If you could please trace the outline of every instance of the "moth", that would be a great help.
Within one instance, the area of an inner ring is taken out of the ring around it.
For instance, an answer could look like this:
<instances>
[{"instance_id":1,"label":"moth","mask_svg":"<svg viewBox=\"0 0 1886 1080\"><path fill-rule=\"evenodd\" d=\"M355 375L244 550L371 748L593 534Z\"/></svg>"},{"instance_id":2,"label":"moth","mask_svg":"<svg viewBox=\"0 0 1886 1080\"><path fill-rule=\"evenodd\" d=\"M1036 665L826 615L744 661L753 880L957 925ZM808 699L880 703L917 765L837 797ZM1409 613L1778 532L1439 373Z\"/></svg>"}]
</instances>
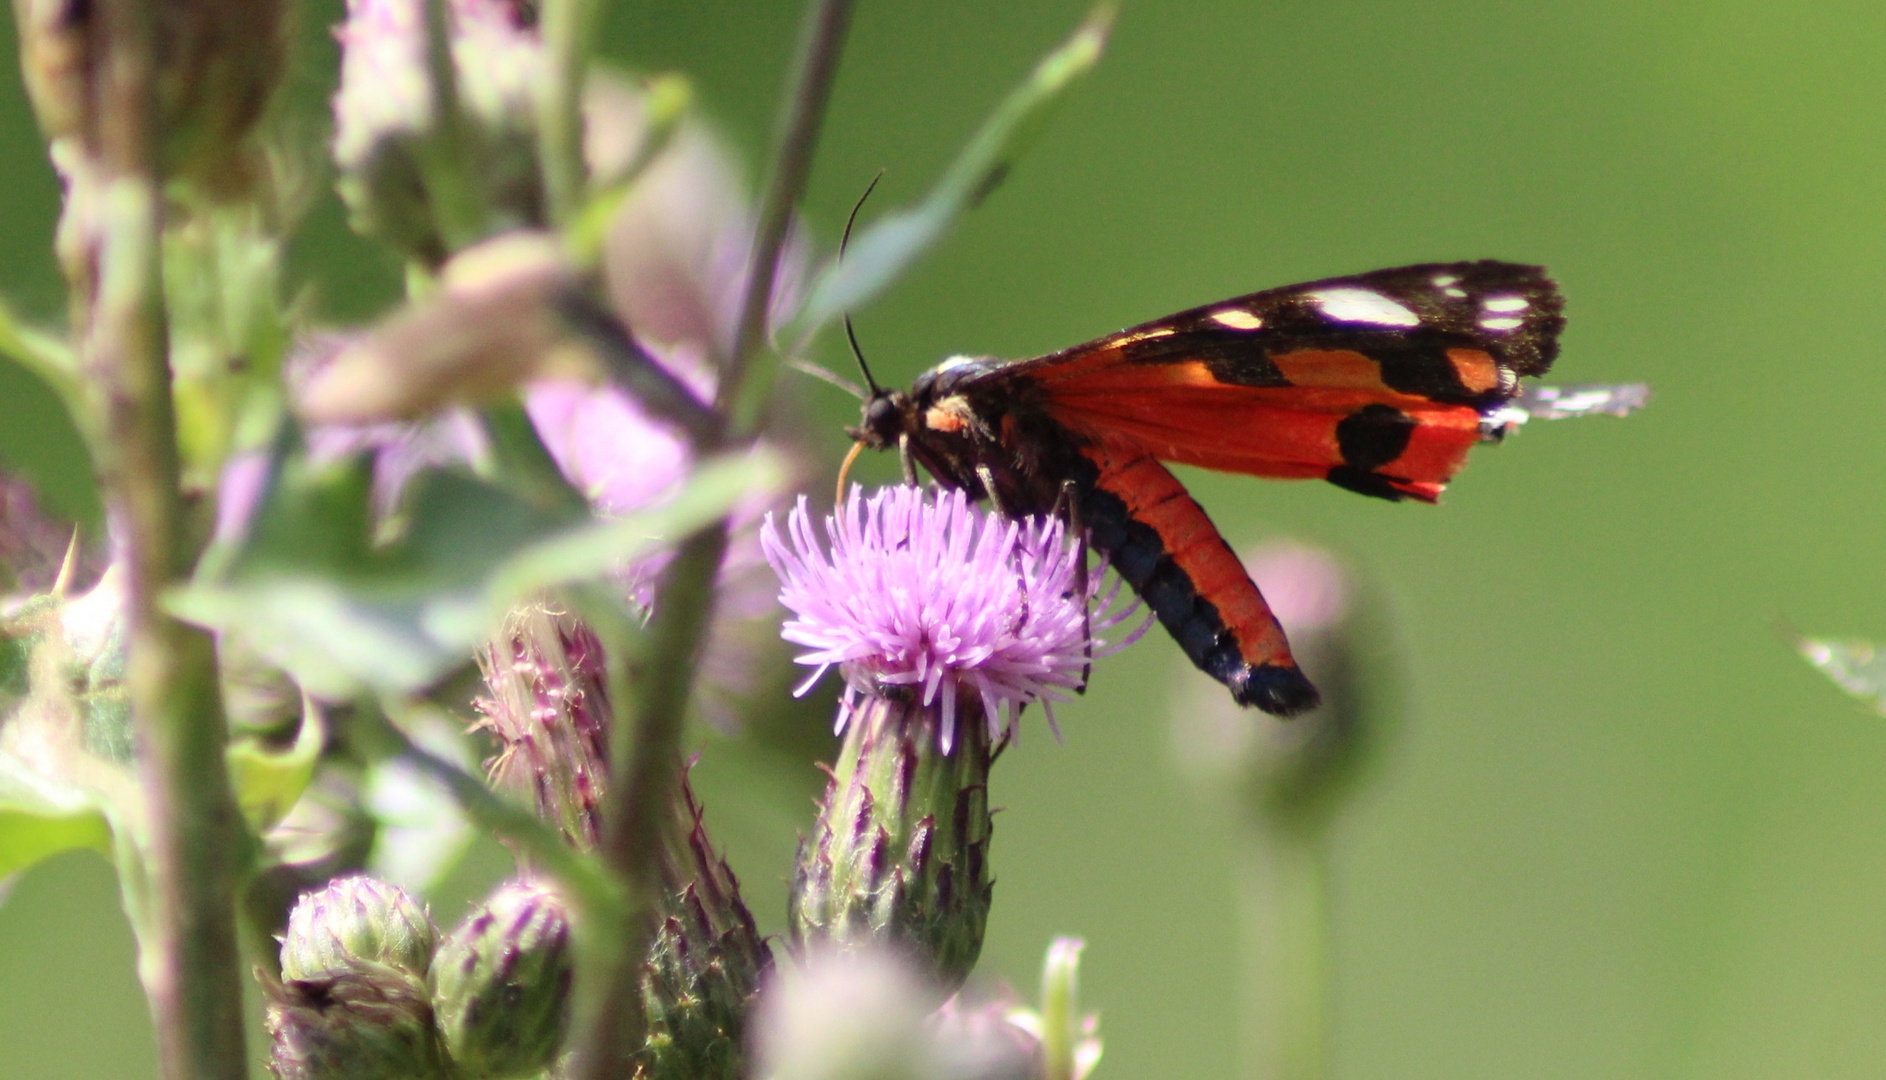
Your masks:
<instances>
[{"instance_id":1,"label":"moth","mask_svg":"<svg viewBox=\"0 0 1886 1080\"><path fill-rule=\"evenodd\" d=\"M861 448L900 451L909 478L918 464L940 483L989 500L1007 515L1061 513L1086 530L1088 541L1141 597L1197 667L1228 687L1237 702L1285 717L1316 707L1319 694L1294 661L1283 630L1225 539L1164 462L1279 479L1317 479L1382 499L1434 502L1477 444L1498 440L1529 415L1518 381L1550 369L1564 324L1561 294L1542 268L1493 260L1408 266L1272 289L1181 312L1045 356L1016 361L955 356L918 377L909 392L870 385L860 426L849 431ZM1584 388L1582 399L1553 392L1543 414L1625 410L1642 397L1642 387Z\"/></svg>"}]
</instances>

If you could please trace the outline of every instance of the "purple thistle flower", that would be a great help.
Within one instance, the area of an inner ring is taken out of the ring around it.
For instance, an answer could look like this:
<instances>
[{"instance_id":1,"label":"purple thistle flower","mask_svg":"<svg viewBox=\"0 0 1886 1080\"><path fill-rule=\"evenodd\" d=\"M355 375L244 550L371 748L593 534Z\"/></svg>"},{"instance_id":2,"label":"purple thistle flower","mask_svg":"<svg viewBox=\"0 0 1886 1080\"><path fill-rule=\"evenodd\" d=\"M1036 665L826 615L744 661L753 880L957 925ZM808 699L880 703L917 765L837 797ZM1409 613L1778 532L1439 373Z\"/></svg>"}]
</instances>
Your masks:
<instances>
[{"instance_id":1,"label":"purple thistle flower","mask_svg":"<svg viewBox=\"0 0 1886 1080\"><path fill-rule=\"evenodd\" d=\"M1092 635L1122 624L1137 605L1114 611L1119 585L1100 597L1101 573L1090 574L1085 592L1080 589L1081 546L1066 537L1063 522L1054 518L1009 519L981 512L958 490L931 495L912 486L896 486L866 497L857 492L824 524L825 543L817 538L804 496L788 517L789 544L769 515L761 534L762 548L781 580L780 601L795 614L781 629L784 639L807 649L796 662L818 668L796 693L803 694L833 665L840 666L848 683L836 725L842 731L858 696L901 687L926 706L941 705L940 746L946 754L953 743L959 693L979 696L992 741L1005 730L1013 735L1022 706L1039 701L1053 726L1051 703L1079 691L1092 656L1115 652L1138 639L1143 625L1114 646ZM1088 605L1098 598L1099 615L1089 620Z\"/></svg>"}]
</instances>

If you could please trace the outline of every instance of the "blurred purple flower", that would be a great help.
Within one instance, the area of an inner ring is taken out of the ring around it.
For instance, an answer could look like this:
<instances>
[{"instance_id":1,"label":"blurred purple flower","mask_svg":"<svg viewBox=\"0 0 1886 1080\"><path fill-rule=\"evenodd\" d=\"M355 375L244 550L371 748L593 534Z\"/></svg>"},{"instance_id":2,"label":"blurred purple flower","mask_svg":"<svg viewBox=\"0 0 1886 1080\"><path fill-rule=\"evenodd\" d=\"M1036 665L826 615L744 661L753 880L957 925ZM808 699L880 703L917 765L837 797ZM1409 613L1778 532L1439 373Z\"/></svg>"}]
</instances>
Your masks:
<instances>
[{"instance_id":1,"label":"blurred purple flower","mask_svg":"<svg viewBox=\"0 0 1886 1080\"><path fill-rule=\"evenodd\" d=\"M546 448L567 477L600 514L615 515L655 505L677 491L691 463L691 448L678 428L650 413L632 396L611 387L598 387L573 380L549 380L532 384L526 389L526 408Z\"/></svg>"},{"instance_id":2,"label":"blurred purple flower","mask_svg":"<svg viewBox=\"0 0 1886 1080\"><path fill-rule=\"evenodd\" d=\"M839 665L848 683L836 725L843 729L858 695L904 687L926 706L941 702L940 744L946 754L953 740L959 693L979 696L992 739L1015 728L1022 706L1039 701L1053 724L1051 703L1079 691L1092 656L1114 652L1137 639L1143 627L1113 646L1093 635L1123 623L1136 605L1113 611L1118 585L1098 603L1099 615L1089 619L1089 604L1097 598L1103 575L1091 574L1084 593L1078 588L1081 546L1067 539L1063 523L1055 518L1006 519L974 509L960 490L931 495L916 487L896 486L867 497L856 491L836 516L827 516L821 544L803 496L789 516L785 540L769 515L761 533L762 548L782 582L780 601L793 612L781 636L807 649L796 662L818 668L797 692L804 693L830 666Z\"/></svg>"},{"instance_id":3,"label":"blurred purple flower","mask_svg":"<svg viewBox=\"0 0 1886 1080\"><path fill-rule=\"evenodd\" d=\"M488 449L484 436L475 419L464 410L450 409L425 422L322 426L307 430L306 443L311 460L330 463L364 451L373 457L373 499L375 511L383 516L395 510L406 483L422 470L474 462ZM219 484L215 537L229 542L242 534L259 504L267 479L268 455L264 449L237 453L226 463Z\"/></svg>"},{"instance_id":4,"label":"blurred purple flower","mask_svg":"<svg viewBox=\"0 0 1886 1080\"><path fill-rule=\"evenodd\" d=\"M731 352L748 272L755 219L731 151L707 124L691 118L683 122L669 144L638 177L613 218L604 243L602 267L606 293L622 320L699 394L712 395L711 374ZM604 176L626 165L647 131L643 94L618 82L602 84L590 97L592 169ZM772 300L771 323L778 324L796 308L806 260L806 243L795 233L782 255ZM628 138L608 133L630 131Z\"/></svg>"}]
</instances>

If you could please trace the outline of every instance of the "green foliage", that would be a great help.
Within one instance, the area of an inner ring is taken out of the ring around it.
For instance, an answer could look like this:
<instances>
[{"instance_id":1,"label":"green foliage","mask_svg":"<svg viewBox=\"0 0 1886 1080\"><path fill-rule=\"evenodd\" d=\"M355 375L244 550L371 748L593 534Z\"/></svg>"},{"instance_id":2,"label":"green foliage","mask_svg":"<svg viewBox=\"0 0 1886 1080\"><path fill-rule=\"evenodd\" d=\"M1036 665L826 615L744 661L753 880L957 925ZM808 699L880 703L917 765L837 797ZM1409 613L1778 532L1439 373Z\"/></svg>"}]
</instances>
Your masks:
<instances>
[{"instance_id":1,"label":"green foliage","mask_svg":"<svg viewBox=\"0 0 1886 1080\"><path fill-rule=\"evenodd\" d=\"M5 878L51 856L67 850L88 849L109 855L112 849L111 829L95 798L74 786L61 784L33 768L13 754L0 749L0 878Z\"/></svg>"},{"instance_id":2,"label":"green foliage","mask_svg":"<svg viewBox=\"0 0 1886 1080\"><path fill-rule=\"evenodd\" d=\"M1019 158L1044 129L1053 112L1074 84L1099 61L1113 17L1111 6L1098 7L1066 42L1042 59L1025 82L1009 94L972 137L924 200L913 207L888 213L858 234L843 258L826 266L816 278L800 321L813 329L843 312L862 306L883 290L941 238L961 215L976 206L1002 182Z\"/></svg>"},{"instance_id":3,"label":"green foliage","mask_svg":"<svg viewBox=\"0 0 1886 1080\"><path fill-rule=\"evenodd\" d=\"M604 521L560 507L544 508L499 485L459 470L427 470L413 480L402 504L403 529L394 540L376 543L371 470L365 457L322 466L285 451L277 454L271 482L246 541L210 561L210 570L171 598L172 609L192 621L238 633L313 693L345 698L366 690L403 694L421 689L467 662L472 648L497 626L506 609L539 590L596 579L618 565L721 516L748 492L772 483L780 467L762 453L704 463L680 494L664 506Z\"/></svg>"}]
</instances>

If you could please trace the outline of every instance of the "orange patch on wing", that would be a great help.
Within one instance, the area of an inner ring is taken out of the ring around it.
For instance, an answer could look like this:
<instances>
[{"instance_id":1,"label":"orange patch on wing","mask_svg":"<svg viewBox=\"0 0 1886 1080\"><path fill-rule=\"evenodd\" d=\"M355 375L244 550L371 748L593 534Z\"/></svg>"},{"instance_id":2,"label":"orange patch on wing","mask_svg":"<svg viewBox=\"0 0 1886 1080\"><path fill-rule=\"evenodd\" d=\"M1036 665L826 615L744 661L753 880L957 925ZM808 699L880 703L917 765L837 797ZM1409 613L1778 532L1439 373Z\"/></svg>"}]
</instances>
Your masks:
<instances>
[{"instance_id":1,"label":"orange patch on wing","mask_svg":"<svg viewBox=\"0 0 1886 1080\"><path fill-rule=\"evenodd\" d=\"M1500 379L1498 366L1490 354L1480 349L1447 349L1446 356L1462 385L1471 393L1484 393L1499 387Z\"/></svg>"},{"instance_id":2,"label":"orange patch on wing","mask_svg":"<svg viewBox=\"0 0 1886 1080\"><path fill-rule=\"evenodd\" d=\"M1057 387L1048 400L1050 411L1058 421L1093 442L1124 441L1159 459L1222 471L1284 479L1321 479L1331 467L1344 464L1336 433L1340 421L1369 404L1390 404L1417 421L1403 454L1377 471L1412 486L1404 488L1411 496L1429 501L1462 466L1470 449L1479 443L1479 413L1470 406L1444 405L1410 395L1365 390L1300 387L1169 387L1153 393L1090 392L1086 384Z\"/></svg>"},{"instance_id":3,"label":"orange patch on wing","mask_svg":"<svg viewBox=\"0 0 1886 1080\"><path fill-rule=\"evenodd\" d=\"M1233 634L1246 663L1295 667L1283 630L1256 586L1209 518L1176 477L1141 449L1115 440L1083 446L1082 453L1099 468L1098 485L1123 500L1132 519L1155 530L1168 556L1186 575L1198 595L1213 605L1227 629Z\"/></svg>"},{"instance_id":4,"label":"orange patch on wing","mask_svg":"<svg viewBox=\"0 0 1886 1080\"><path fill-rule=\"evenodd\" d=\"M1382 382L1380 365L1364 354L1350 350L1299 350L1270 356L1270 361L1295 386L1335 389L1362 389L1388 392L1388 387Z\"/></svg>"}]
</instances>

